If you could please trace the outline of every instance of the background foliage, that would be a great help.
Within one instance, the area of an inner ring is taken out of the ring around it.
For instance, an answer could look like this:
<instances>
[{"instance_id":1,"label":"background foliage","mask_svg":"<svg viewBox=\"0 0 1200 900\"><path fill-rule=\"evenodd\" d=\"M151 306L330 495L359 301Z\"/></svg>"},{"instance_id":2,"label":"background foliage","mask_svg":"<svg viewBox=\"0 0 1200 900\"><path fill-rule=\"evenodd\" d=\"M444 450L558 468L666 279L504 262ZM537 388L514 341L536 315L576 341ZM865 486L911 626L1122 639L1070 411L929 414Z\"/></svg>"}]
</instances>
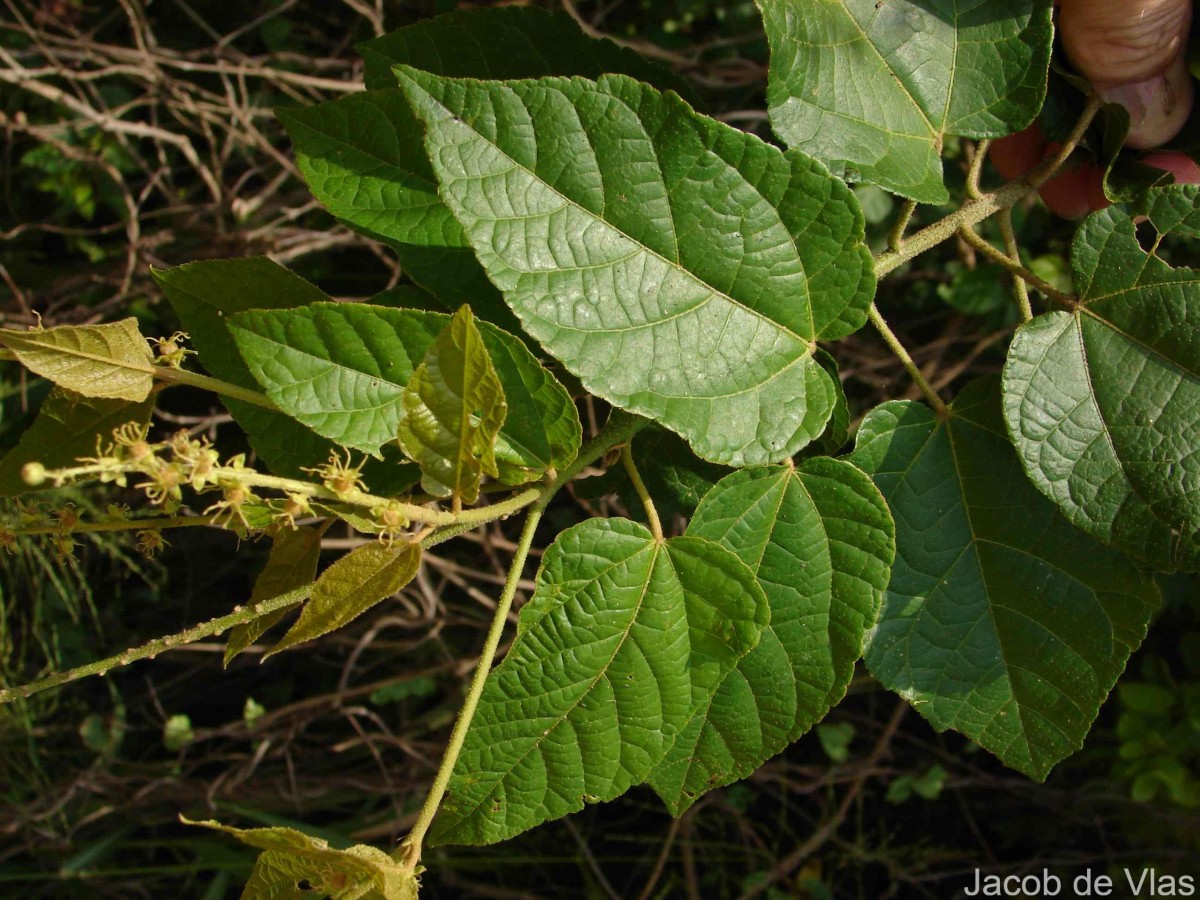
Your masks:
<instances>
[{"instance_id":1,"label":"background foliage","mask_svg":"<svg viewBox=\"0 0 1200 900\"><path fill-rule=\"evenodd\" d=\"M162 294L188 285L153 282L151 272L196 259L267 255L313 281L331 298L362 298L387 289L408 306L415 294L388 251L333 221L304 187L274 107L299 107L343 95L363 77L354 44L453 7L445 2L302 4L289 0L232 5L213 0L85 5L68 0L6 0L0 11L0 101L6 138L0 220L5 327L89 323L135 316L147 334L168 334L179 324ZM0 710L0 888L29 896L234 896L250 868L252 852L178 825L176 813L252 825L297 825L337 845L386 841L406 832L434 769L515 536L504 524L488 526L457 549L424 555L428 565L401 597L318 644L258 664L244 655L217 676L215 642ZM1194 577L1171 576L1156 624L1079 752L1036 786L953 733L939 735L860 669L848 698L824 723L746 781L706 795L674 821L646 789L490 848L435 848L429 855L428 896L947 896L977 867L1006 873L1049 866L1142 867L1185 873L1200 833L1197 731L1200 726L1200 637ZM231 598L246 598L270 547L197 529L147 562L129 540L92 536L68 558L31 541L0 557L0 672L17 683L46 667L66 668L228 610ZM717 117L767 138L767 45L751 2L616 0L565 5L588 27L620 37L669 67ZM882 284L879 299L934 388L959 388L975 375L1000 373L1012 307L998 269L953 241ZM906 374L873 334L860 331L835 347L852 418L908 389ZM643 517L618 468L550 508L547 538L593 513ZM1016 209L1017 230L1043 278L1064 280L1071 229L1031 202ZM46 382L4 369L0 448L12 445L50 393ZM207 426L227 453L242 451L206 395L184 393L158 416L170 423ZM686 515L723 469L656 474L652 492ZM878 188L858 187L871 249L882 250L894 202ZM953 188L963 183L969 143L948 135L944 175ZM637 440L640 453L671 455L675 437L651 430ZM52 503L59 510L123 499L64 493ZM238 340L265 339L270 314L254 315ZM352 539L331 531L325 546L346 549ZM719 534L720 509L705 524ZM290 131L305 118L281 116Z\"/></svg>"}]
</instances>

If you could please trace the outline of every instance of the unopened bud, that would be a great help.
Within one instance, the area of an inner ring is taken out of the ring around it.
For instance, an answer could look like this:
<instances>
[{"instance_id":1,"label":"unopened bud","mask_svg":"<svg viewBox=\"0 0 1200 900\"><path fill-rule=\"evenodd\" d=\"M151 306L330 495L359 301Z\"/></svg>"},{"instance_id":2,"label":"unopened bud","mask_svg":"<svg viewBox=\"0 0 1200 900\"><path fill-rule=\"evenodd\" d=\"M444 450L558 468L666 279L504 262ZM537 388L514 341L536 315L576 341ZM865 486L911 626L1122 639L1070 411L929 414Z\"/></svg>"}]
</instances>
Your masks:
<instances>
[{"instance_id":1,"label":"unopened bud","mask_svg":"<svg viewBox=\"0 0 1200 900\"><path fill-rule=\"evenodd\" d=\"M26 484L34 487L42 485L46 480L47 475L45 467L41 462L29 462L22 467L21 472L21 477Z\"/></svg>"}]
</instances>

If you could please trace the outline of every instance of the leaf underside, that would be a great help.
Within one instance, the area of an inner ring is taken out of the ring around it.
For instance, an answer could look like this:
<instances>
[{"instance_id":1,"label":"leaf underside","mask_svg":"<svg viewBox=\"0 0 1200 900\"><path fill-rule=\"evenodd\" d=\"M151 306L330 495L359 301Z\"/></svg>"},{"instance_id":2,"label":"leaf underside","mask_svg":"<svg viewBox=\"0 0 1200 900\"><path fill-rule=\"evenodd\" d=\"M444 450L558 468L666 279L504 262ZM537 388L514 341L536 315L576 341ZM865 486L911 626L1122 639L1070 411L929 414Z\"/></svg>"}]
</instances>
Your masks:
<instances>
[{"instance_id":1,"label":"leaf underside","mask_svg":"<svg viewBox=\"0 0 1200 900\"><path fill-rule=\"evenodd\" d=\"M0 329L0 345L10 350L24 367L63 388L86 397L102 399L121 399L139 403L148 397L154 384L153 370L154 358L149 346L141 334L136 318L131 317L113 323L24 330Z\"/></svg>"},{"instance_id":2,"label":"leaf underside","mask_svg":"<svg viewBox=\"0 0 1200 900\"><path fill-rule=\"evenodd\" d=\"M1125 557L1074 528L1026 479L1003 427L998 380L985 377L963 389L944 422L923 404L891 401L872 411L861 425L851 461L870 473L890 505L896 524L897 555L882 613L865 650L868 668L887 687L905 698L937 728L958 730L998 756L1007 765L1041 781L1058 761L1080 748L1100 706L1144 635L1159 597L1155 582Z\"/></svg>"},{"instance_id":3,"label":"leaf underside","mask_svg":"<svg viewBox=\"0 0 1200 900\"><path fill-rule=\"evenodd\" d=\"M543 822L582 809L585 803L613 799L648 776L692 713L737 661L756 645L769 616L765 597L747 567L730 552L708 541L688 536L658 543L644 526L623 519L593 519L562 532L545 554L533 596L521 611L515 643L503 662L490 674L447 794L430 833L433 843L495 843Z\"/></svg>"},{"instance_id":4,"label":"leaf underside","mask_svg":"<svg viewBox=\"0 0 1200 900\"><path fill-rule=\"evenodd\" d=\"M809 0L758 0L771 50L767 99L772 126L788 145L822 160L851 179L865 181L921 202L941 204L950 199L942 177L941 152L945 136L996 137L1022 130L1037 115L1044 99L1053 34L1051 0L1010 0L1002 4L985 0Z\"/></svg>"},{"instance_id":5,"label":"leaf underside","mask_svg":"<svg viewBox=\"0 0 1200 900\"><path fill-rule=\"evenodd\" d=\"M1156 233L1195 237L1200 226L1196 187L1156 189L1131 209L1116 206L1088 218L1075 238L1072 261L1080 308L1041 315L1019 330L1010 348L1004 372L1004 411L1008 427L1029 476L1074 525L1163 571L1200 569L1200 426L1200 270L1172 267L1140 246L1133 217L1144 214Z\"/></svg>"},{"instance_id":6,"label":"leaf underside","mask_svg":"<svg viewBox=\"0 0 1200 900\"><path fill-rule=\"evenodd\" d=\"M453 81L402 67L396 73L426 129L426 146L445 201L462 226L484 268L528 331L599 397L660 422L685 437L700 457L734 466L786 458L822 433L837 396L830 375L813 359L814 341L848 335L863 324L874 286L872 259L864 244L862 214L848 188L808 156L783 153L752 136L697 115L683 101L622 76L495 83Z\"/></svg>"}]
</instances>

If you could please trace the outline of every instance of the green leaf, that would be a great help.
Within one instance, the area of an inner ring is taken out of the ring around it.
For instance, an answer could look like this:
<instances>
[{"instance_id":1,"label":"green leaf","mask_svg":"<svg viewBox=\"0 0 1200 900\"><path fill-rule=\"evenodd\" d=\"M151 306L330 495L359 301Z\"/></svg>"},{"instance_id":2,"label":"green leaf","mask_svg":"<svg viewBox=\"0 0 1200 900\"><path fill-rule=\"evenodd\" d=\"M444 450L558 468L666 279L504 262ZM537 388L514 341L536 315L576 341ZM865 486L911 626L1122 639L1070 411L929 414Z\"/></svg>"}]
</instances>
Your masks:
<instances>
[{"instance_id":1,"label":"green leaf","mask_svg":"<svg viewBox=\"0 0 1200 900\"><path fill-rule=\"evenodd\" d=\"M0 459L0 496L11 496L36 490L23 481L21 471L26 462L39 462L49 469L73 466L79 458L95 455L98 438L107 444L112 438L112 431L128 423L145 424L149 421L154 404L152 397L138 403L126 400L89 398L55 387L42 404L34 421L21 435L19 442Z\"/></svg>"},{"instance_id":2,"label":"green leaf","mask_svg":"<svg viewBox=\"0 0 1200 900\"><path fill-rule=\"evenodd\" d=\"M448 76L487 79L512 79L559 75L576 75L594 78L606 73L624 73L690 99L692 94L689 84L666 68L608 40L589 37L568 14L531 7L510 7L464 10L430 18L357 46L365 62L364 79L368 89L395 87L397 79L391 70L398 65L409 65L422 70Z\"/></svg>"},{"instance_id":3,"label":"green leaf","mask_svg":"<svg viewBox=\"0 0 1200 900\"><path fill-rule=\"evenodd\" d=\"M314 896L366 900L416 900L418 884L414 874L406 871L383 851L364 845L356 845L344 850L331 849L327 842L290 828L280 827L239 829L213 821L193 821L181 816L184 823L230 834L243 843L262 850L242 895L242 900L308 900Z\"/></svg>"},{"instance_id":4,"label":"green leaf","mask_svg":"<svg viewBox=\"0 0 1200 900\"><path fill-rule=\"evenodd\" d=\"M863 649L864 633L876 620L895 553L895 531L887 505L870 478L847 462L816 457L800 465L741 470L724 478L703 498L686 533L710 540L736 553L756 575L771 607L771 621L758 645L725 677L709 703L699 708L649 780L674 816L683 812L705 791L744 778L806 732L842 699Z\"/></svg>"},{"instance_id":5,"label":"green leaf","mask_svg":"<svg viewBox=\"0 0 1200 900\"><path fill-rule=\"evenodd\" d=\"M266 564L256 579L249 603L254 605L310 584L315 580L321 545L321 532L314 528L303 526L277 532L272 540L272 547ZM286 607L265 614L248 622L235 626L230 632L223 660L224 666L284 617L290 608Z\"/></svg>"},{"instance_id":6,"label":"green leaf","mask_svg":"<svg viewBox=\"0 0 1200 900\"><path fill-rule=\"evenodd\" d=\"M835 403L829 420L821 437L806 449L808 455L833 455L842 449L849 439L850 427L850 414L848 401L840 379L837 362L826 350L818 349L814 355L815 359L830 376L835 387Z\"/></svg>"},{"instance_id":7,"label":"green leaf","mask_svg":"<svg viewBox=\"0 0 1200 900\"><path fill-rule=\"evenodd\" d=\"M401 589L415 577L421 558L421 546L403 541L387 542L375 541L351 551L324 571L314 584L311 596L296 622L284 636L263 658L337 630Z\"/></svg>"},{"instance_id":8,"label":"green leaf","mask_svg":"<svg viewBox=\"0 0 1200 900\"><path fill-rule=\"evenodd\" d=\"M489 354L469 308L465 305L455 314L430 347L402 394L404 415L399 424L399 443L404 452L422 467L422 488L432 496L451 498L468 505L477 501L482 474L498 476L494 445L507 415L505 394Z\"/></svg>"},{"instance_id":9,"label":"green leaf","mask_svg":"<svg viewBox=\"0 0 1200 900\"><path fill-rule=\"evenodd\" d=\"M438 197L436 180L426 158L419 125L390 69L403 63L446 76L485 78L521 78L553 74L597 76L605 72L621 72L691 97L687 83L637 53L587 36L568 15L534 8L508 7L457 12L428 19L361 45L368 91L309 107L276 110L295 146L298 167L314 194L330 212L353 227L392 244L407 275L439 297L452 310L467 302L479 317L516 332L516 320L480 268L458 224Z\"/></svg>"},{"instance_id":10,"label":"green leaf","mask_svg":"<svg viewBox=\"0 0 1200 900\"><path fill-rule=\"evenodd\" d=\"M770 46L768 104L772 126L788 145L815 156L854 180L864 180L921 202L943 204L950 198L943 182L940 155L946 136L995 137L1019 131L1032 121L1044 101L1053 34L1051 0L961 3L945 0L821 0L797 5L793 0L758 0Z\"/></svg>"},{"instance_id":11,"label":"green leaf","mask_svg":"<svg viewBox=\"0 0 1200 900\"><path fill-rule=\"evenodd\" d=\"M1041 781L1055 764L1078 748L1131 653L1141 643L1160 596L1153 580L1125 557L1072 527L1024 476L1002 423L998 380L977 379L960 393L944 421L919 402L891 402L874 409L861 424L852 461L870 473L891 507L897 527L897 556L879 624L868 638L867 667L887 687L906 699L939 730L953 727L1013 767Z\"/></svg>"},{"instance_id":12,"label":"green leaf","mask_svg":"<svg viewBox=\"0 0 1200 900\"><path fill-rule=\"evenodd\" d=\"M751 136L696 114L683 101L622 76L496 83L449 80L401 68L402 85L426 126L426 144L446 203L458 218L484 267L529 332L599 397L660 422L685 437L700 457L737 466L786 458L820 434L836 402L831 378L813 358L814 340L843 336L863 325L874 286L871 256L862 242L864 221L850 190L815 161L795 153L785 154Z\"/></svg>"},{"instance_id":13,"label":"green leaf","mask_svg":"<svg viewBox=\"0 0 1200 900\"><path fill-rule=\"evenodd\" d=\"M250 309L288 309L330 299L324 292L267 258L253 258L201 261L167 270L151 270L174 309L206 369L217 378L255 390L259 387L239 354L228 327L228 316ZM304 468L318 466L326 461L335 445L286 415L224 397L224 403L245 432L252 447L274 472L288 477L305 478Z\"/></svg>"},{"instance_id":14,"label":"green leaf","mask_svg":"<svg viewBox=\"0 0 1200 900\"><path fill-rule=\"evenodd\" d=\"M365 304L319 303L295 310L246 312L230 318L229 329L258 383L281 409L321 434L344 445L372 452L395 438L404 415L403 394L413 373L451 319L446 315L428 311L376 307ZM526 469L535 475L549 467L563 467L574 459L582 436L578 415L564 388L542 367L518 338L483 322L479 329L510 407L497 449L497 459L512 469Z\"/></svg>"},{"instance_id":15,"label":"green leaf","mask_svg":"<svg viewBox=\"0 0 1200 900\"><path fill-rule=\"evenodd\" d=\"M1140 246L1133 217L1144 214L1156 234L1195 237L1200 226L1199 188L1178 186L1155 190L1131 208L1112 207L1088 218L1077 234L1072 251L1073 279L1081 301L1077 309L1041 315L1020 328L1010 348L1004 372L1004 414L1028 476L1076 526L1162 570L1200 570L1200 454L1196 453L1200 412L1200 270L1173 267Z\"/></svg>"},{"instance_id":16,"label":"green leaf","mask_svg":"<svg viewBox=\"0 0 1200 900\"><path fill-rule=\"evenodd\" d=\"M0 329L0 345L12 352L24 367L63 388L87 397L107 399L121 399L137 402L145 401L154 385L154 359L148 343L141 335L136 318L127 318L118 322L99 325L63 326L25 330Z\"/></svg>"},{"instance_id":17,"label":"green leaf","mask_svg":"<svg viewBox=\"0 0 1200 900\"><path fill-rule=\"evenodd\" d=\"M544 555L534 595L521 611L514 645L500 666L490 673L445 800L430 834L435 843L493 843L582 808L585 803L613 799L645 778L673 741L693 709L756 643L769 617L767 603L751 572L731 552L693 536L657 542L647 529L626 519L593 519L562 532Z\"/></svg>"}]
</instances>

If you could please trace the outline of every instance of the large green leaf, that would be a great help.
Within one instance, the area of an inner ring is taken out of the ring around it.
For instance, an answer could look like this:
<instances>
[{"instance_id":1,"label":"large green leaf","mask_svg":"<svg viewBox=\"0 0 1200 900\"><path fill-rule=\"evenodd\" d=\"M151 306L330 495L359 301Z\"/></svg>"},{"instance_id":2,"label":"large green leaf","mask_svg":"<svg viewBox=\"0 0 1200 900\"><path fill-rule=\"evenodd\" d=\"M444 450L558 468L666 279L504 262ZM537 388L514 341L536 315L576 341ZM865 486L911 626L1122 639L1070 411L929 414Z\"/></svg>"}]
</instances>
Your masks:
<instances>
[{"instance_id":1,"label":"large green leaf","mask_svg":"<svg viewBox=\"0 0 1200 900\"><path fill-rule=\"evenodd\" d=\"M35 490L22 480L21 470L28 462L39 462L49 469L73 466L80 457L95 456L98 439L106 444L110 442L114 430L128 423L147 424L154 405L153 397L138 403L127 400L89 398L55 387L40 406L36 419L22 434L16 446L9 450L0 461L0 496L11 496ZM44 487L51 487L53 483L47 482Z\"/></svg>"},{"instance_id":2,"label":"large green leaf","mask_svg":"<svg viewBox=\"0 0 1200 900\"><path fill-rule=\"evenodd\" d=\"M518 78L551 75L597 76L606 72L621 72L690 97L686 82L634 52L586 35L569 15L532 8L515 6L457 12L428 19L361 45L368 91L309 107L276 110L295 146L298 166L313 193L331 213L357 229L391 242L407 275L433 292L452 309L468 302L479 317L514 331L515 321L475 259L456 220L438 198L436 180L426 158L419 126L390 68L401 63L449 77Z\"/></svg>"},{"instance_id":3,"label":"large green leaf","mask_svg":"<svg viewBox=\"0 0 1200 900\"><path fill-rule=\"evenodd\" d=\"M597 396L655 419L686 437L701 457L737 465L784 459L822 433L836 400L832 379L813 358L814 340L844 336L864 323L874 284L871 256L863 244L863 217L850 190L810 157L780 151L752 136L697 115L683 101L622 76L511 82L453 81L402 68L401 82L426 127L426 143L446 203L461 222L484 268L530 332Z\"/></svg>"},{"instance_id":4,"label":"large green leaf","mask_svg":"<svg viewBox=\"0 0 1200 900\"><path fill-rule=\"evenodd\" d=\"M420 545L403 541L376 541L357 548L340 559L322 573L315 583L309 600L297 620L280 641L265 655L264 659L287 648L315 639L344 626L405 586L415 577L421 558Z\"/></svg>"},{"instance_id":5,"label":"large green leaf","mask_svg":"<svg viewBox=\"0 0 1200 900\"><path fill-rule=\"evenodd\" d=\"M136 318L127 318L117 322L98 325L62 326L24 330L0 329L0 345L12 352L20 363L31 371L70 391L91 398L128 400L134 402L145 401L153 387L154 357L147 342L141 335Z\"/></svg>"},{"instance_id":6,"label":"large green leaf","mask_svg":"<svg viewBox=\"0 0 1200 900\"><path fill-rule=\"evenodd\" d=\"M1017 331L1004 371L1004 414L1025 468L1036 487L1056 502L1070 521L1105 542L1115 544L1161 570L1200 570L1200 333L1200 270L1173 267L1140 246L1133 216L1144 215L1157 234L1195 237L1200 226L1199 188L1179 186L1155 190L1131 208L1113 207L1090 217L1079 230L1072 251L1073 279L1080 298L1078 309L1041 315Z\"/></svg>"},{"instance_id":7,"label":"large green leaf","mask_svg":"<svg viewBox=\"0 0 1200 900\"><path fill-rule=\"evenodd\" d=\"M366 304L316 303L301 309L252 311L231 317L228 328L259 384L280 408L315 431L339 443L373 453L395 437L404 412L402 397L411 376L451 317L431 311L377 307ZM550 467L562 468L574 459L582 432L576 411L566 391L517 338L488 323L478 323L482 338L500 380L510 408L497 450L497 459L507 467L538 472Z\"/></svg>"},{"instance_id":8,"label":"large green leaf","mask_svg":"<svg viewBox=\"0 0 1200 900\"><path fill-rule=\"evenodd\" d=\"M436 843L492 843L582 808L585 803L612 799L646 778L692 713L735 664L756 645L769 617L767 602L750 571L732 552L693 536L657 542L646 528L627 520L593 519L562 532L544 555L534 595L521 611L515 643L503 663L490 674L442 807L430 835Z\"/></svg>"},{"instance_id":9,"label":"large green leaf","mask_svg":"<svg viewBox=\"0 0 1200 900\"><path fill-rule=\"evenodd\" d=\"M770 604L771 618L759 644L726 675L709 703L699 707L649 781L676 816L706 791L747 776L818 722L844 695L863 648L864 633L876 620L895 553L894 525L883 498L868 476L845 461L817 457L800 465L741 470L726 477L703 498L686 534L712 540L736 553L756 575Z\"/></svg>"},{"instance_id":10,"label":"large green leaf","mask_svg":"<svg viewBox=\"0 0 1200 900\"><path fill-rule=\"evenodd\" d=\"M771 50L767 101L773 127L787 144L823 160L853 180L861 179L922 202L943 203L949 199L942 177L941 150L946 136L993 137L1016 132L1030 123L1043 104L1052 42L1052 0L808 0L758 0Z\"/></svg>"},{"instance_id":11,"label":"large green leaf","mask_svg":"<svg viewBox=\"0 0 1200 900\"><path fill-rule=\"evenodd\" d=\"M936 728L958 730L998 756L1006 764L1040 780L1063 758L1078 749L1131 652L1140 645L1159 597L1155 582L1124 556L1074 528L1027 481L1003 427L998 379L974 381L958 396L944 421L919 402L891 402L874 409L862 423L851 460L870 473L887 499L896 522L897 556L880 620L867 642L866 665L883 684L910 701Z\"/></svg>"},{"instance_id":12,"label":"large green leaf","mask_svg":"<svg viewBox=\"0 0 1200 900\"><path fill-rule=\"evenodd\" d=\"M303 526L293 529L285 529L274 535L268 560L256 579L249 603L254 605L313 583L315 578L321 549L321 532L315 528ZM290 609L285 607L264 614L248 622L235 626L230 632L223 659L225 666L284 617Z\"/></svg>"},{"instance_id":13,"label":"large green leaf","mask_svg":"<svg viewBox=\"0 0 1200 900\"><path fill-rule=\"evenodd\" d=\"M507 404L499 378L468 306L461 307L434 341L406 387L402 398L404 414L400 421L398 439L402 450L422 467L422 488L432 495L472 505L477 499L483 474L499 476L494 446L507 415Z\"/></svg>"}]
</instances>

